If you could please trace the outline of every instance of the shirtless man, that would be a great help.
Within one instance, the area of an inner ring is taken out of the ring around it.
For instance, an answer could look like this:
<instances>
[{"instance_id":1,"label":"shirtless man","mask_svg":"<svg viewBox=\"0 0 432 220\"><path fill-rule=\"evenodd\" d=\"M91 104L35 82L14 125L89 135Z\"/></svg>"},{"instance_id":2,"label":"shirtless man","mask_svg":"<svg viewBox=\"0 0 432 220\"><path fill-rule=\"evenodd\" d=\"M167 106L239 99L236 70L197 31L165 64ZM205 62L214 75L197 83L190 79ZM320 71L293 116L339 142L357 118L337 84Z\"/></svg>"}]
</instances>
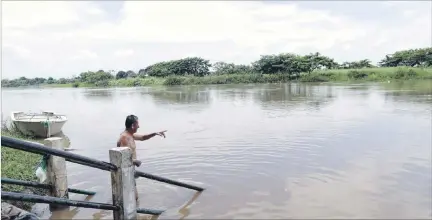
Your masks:
<instances>
[{"instance_id":1,"label":"shirtless man","mask_svg":"<svg viewBox=\"0 0 432 220\"><path fill-rule=\"evenodd\" d=\"M125 131L120 134L120 138L117 142L117 147L129 147L132 151L132 161L134 165L138 167L141 165L141 161L137 160L136 153L136 149L135 140L143 141L152 138L157 135L165 138L165 134L166 130L165 131L157 132L149 134L141 135L143 134L136 134L137 131L139 127L138 117L134 115L130 115L126 117L125 126ZM138 195L136 185L135 186L135 195L137 201L138 199Z\"/></svg>"}]
</instances>

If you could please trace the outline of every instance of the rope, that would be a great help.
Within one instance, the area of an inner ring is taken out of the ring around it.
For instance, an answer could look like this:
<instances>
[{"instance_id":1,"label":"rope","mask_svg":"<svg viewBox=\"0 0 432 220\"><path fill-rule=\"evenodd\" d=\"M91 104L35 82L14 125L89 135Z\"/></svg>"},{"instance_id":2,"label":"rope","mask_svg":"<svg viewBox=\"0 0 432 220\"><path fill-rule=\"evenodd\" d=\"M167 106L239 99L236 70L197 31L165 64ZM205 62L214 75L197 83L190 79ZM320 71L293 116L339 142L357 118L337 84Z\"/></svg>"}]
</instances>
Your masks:
<instances>
[{"instance_id":1,"label":"rope","mask_svg":"<svg viewBox=\"0 0 432 220\"><path fill-rule=\"evenodd\" d=\"M50 131L49 127L51 123L50 124L49 118L49 116L46 121L41 121L41 122L46 129L47 133L46 136L49 137L50 135Z\"/></svg>"}]
</instances>

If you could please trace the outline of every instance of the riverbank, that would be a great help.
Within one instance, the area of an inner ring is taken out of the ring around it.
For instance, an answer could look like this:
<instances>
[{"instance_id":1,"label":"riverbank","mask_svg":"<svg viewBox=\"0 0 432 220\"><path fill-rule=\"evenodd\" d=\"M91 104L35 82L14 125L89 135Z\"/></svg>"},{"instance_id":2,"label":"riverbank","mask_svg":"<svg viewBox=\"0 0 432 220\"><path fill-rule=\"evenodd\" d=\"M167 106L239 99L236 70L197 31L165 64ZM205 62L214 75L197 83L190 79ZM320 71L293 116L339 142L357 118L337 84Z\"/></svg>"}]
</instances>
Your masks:
<instances>
[{"instance_id":1,"label":"riverbank","mask_svg":"<svg viewBox=\"0 0 432 220\"><path fill-rule=\"evenodd\" d=\"M221 84L237 84L260 83L275 83L292 81L301 82L337 82L364 81L377 82L382 81L432 79L432 68L396 67L382 67L380 68L344 69L321 70L310 73L302 73L299 75L292 75L284 73L276 74L265 74L243 73L220 75L210 75L201 77L193 76L179 76L157 77L148 77L140 78L140 77L121 79L116 79L101 81L95 83L79 82L64 84L42 84L38 87L51 88L68 88L72 87L79 88L104 87L133 87L157 85L171 86L172 85L198 85Z\"/></svg>"},{"instance_id":2,"label":"riverbank","mask_svg":"<svg viewBox=\"0 0 432 220\"><path fill-rule=\"evenodd\" d=\"M39 155L23 151L13 149L1 146L1 178L5 177L13 179L38 182L38 180L35 174L36 167L39 163L42 157ZM1 184L2 191L7 191L28 193L40 195L44 195L46 194L45 190L29 187L15 185L5 184ZM37 142L41 143L43 141L41 140L34 139L30 137L25 137L12 128L5 127L4 123L1 130L2 136L5 136L22 139L24 140ZM11 204L17 207L30 212L31 208L35 203L16 201L7 201Z\"/></svg>"}]
</instances>

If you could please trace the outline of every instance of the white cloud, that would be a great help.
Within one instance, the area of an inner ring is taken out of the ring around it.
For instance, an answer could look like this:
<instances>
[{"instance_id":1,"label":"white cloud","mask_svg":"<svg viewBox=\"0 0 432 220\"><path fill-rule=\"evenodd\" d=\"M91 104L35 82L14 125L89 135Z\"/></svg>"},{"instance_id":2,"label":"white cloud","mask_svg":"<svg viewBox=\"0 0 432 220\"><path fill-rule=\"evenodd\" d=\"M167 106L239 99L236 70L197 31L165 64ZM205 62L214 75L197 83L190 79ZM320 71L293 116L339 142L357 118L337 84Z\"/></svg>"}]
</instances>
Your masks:
<instances>
[{"instance_id":1,"label":"white cloud","mask_svg":"<svg viewBox=\"0 0 432 220\"><path fill-rule=\"evenodd\" d=\"M85 38L121 40L139 42L183 43L202 42L206 43L220 41L232 41L242 47L253 47L261 49L271 42L287 40L292 47L307 45L312 45L318 48L327 48L333 46L336 42L347 41L364 36L367 27L357 22L351 21L347 18L335 17L324 11L312 10L302 10L294 5L276 6L269 6L261 2L224 2L220 1L204 2L188 2L184 1L174 2L161 1L161 2L130 1L125 3L123 10L124 19L118 24L108 24L102 25L96 24L91 28L80 31L80 36ZM292 39L310 39L314 40L299 42ZM308 27L308 24L321 23L313 28ZM327 30L327 26L332 26L332 30Z\"/></svg>"},{"instance_id":2,"label":"white cloud","mask_svg":"<svg viewBox=\"0 0 432 220\"><path fill-rule=\"evenodd\" d=\"M2 12L3 26L6 30L10 28L23 28L42 27L48 25L58 25L67 24L80 21L80 18L78 8L79 5L75 2L61 1L52 1L48 2L38 1L21 1L19 2L2 2L3 11Z\"/></svg>"},{"instance_id":3,"label":"white cloud","mask_svg":"<svg viewBox=\"0 0 432 220\"><path fill-rule=\"evenodd\" d=\"M9 49L13 51L19 58L26 59L31 58L31 51L21 46L17 45L12 45L4 44L3 47L5 49Z\"/></svg>"},{"instance_id":4,"label":"white cloud","mask_svg":"<svg viewBox=\"0 0 432 220\"><path fill-rule=\"evenodd\" d=\"M98 56L95 52L87 50L80 50L75 53L77 55L72 56L71 59L74 60L83 60L94 59L98 58Z\"/></svg>"},{"instance_id":5,"label":"white cloud","mask_svg":"<svg viewBox=\"0 0 432 220\"><path fill-rule=\"evenodd\" d=\"M90 14L91 15L99 15L97 16L102 15L106 14L104 12L104 11L99 8L93 7L91 7L87 9L86 13Z\"/></svg>"},{"instance_id":6,"label":"white cloud","mask_svg":"<svg viewBox=\"0 0 432 220\"><path fill-rule=\"evenodd\" d=\"M361 59L368 58L374 60L396 50L417 47L429 46L431 35L431 12L424 11L430 3L376 2L377 6L393 8L395 14L402 16L406 15L404 24L389 26L383 25L377 20L373 22L356 19L347 15L338 14L330 8L320 9L312 9L299 6L292 2L268 3L264 2L184 1L173 2L163 1L125 1L118 17L111 11L106 11L94 2L57 1L13 2L3 2L3 48L9 47L4 56L3 77L36 76L57 74L64 77L94 68L99 69L140 69L154 62L184 57L191 54L204 57L214 61L224 61L248 63L260 57L258 55L285 52L303 53L319 51L339 59ZM18 60L11 57L20 57L28 60ZM418 16L407 16L413 14Z\"/></svg>"},{"instance_id":7,"label":"white cloud","mask_svg":"<svg viewBox=\"0 0 432 220\"><path fill-rule=\"evenodd\" d=\"M134 55L134 50L130 49L125 49L123 50L119 50L114 53L115 56L120 57L126 57Z\"/></svg>"}]
</instances>

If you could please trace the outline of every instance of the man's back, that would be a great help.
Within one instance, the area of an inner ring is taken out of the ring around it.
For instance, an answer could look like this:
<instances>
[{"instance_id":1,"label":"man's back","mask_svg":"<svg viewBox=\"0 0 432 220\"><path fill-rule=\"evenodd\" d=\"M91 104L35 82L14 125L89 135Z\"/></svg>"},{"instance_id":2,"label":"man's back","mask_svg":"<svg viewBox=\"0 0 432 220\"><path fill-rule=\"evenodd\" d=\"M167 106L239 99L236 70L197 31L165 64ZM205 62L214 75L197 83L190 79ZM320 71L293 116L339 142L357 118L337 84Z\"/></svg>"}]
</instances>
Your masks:
<instances>
[{"instance_id":1,"label":"man's back","mask_svg":"<svg viewBox=\"0 0 432 220\"><path fill-rule=\"evenodd\" d=\"M121 133L119 139L117 143L117 147L129 147L132 151L132 159L136 160L136 148L135 141L133 135L126 131L125 131Z\"/></svg>"}]
</instances>

